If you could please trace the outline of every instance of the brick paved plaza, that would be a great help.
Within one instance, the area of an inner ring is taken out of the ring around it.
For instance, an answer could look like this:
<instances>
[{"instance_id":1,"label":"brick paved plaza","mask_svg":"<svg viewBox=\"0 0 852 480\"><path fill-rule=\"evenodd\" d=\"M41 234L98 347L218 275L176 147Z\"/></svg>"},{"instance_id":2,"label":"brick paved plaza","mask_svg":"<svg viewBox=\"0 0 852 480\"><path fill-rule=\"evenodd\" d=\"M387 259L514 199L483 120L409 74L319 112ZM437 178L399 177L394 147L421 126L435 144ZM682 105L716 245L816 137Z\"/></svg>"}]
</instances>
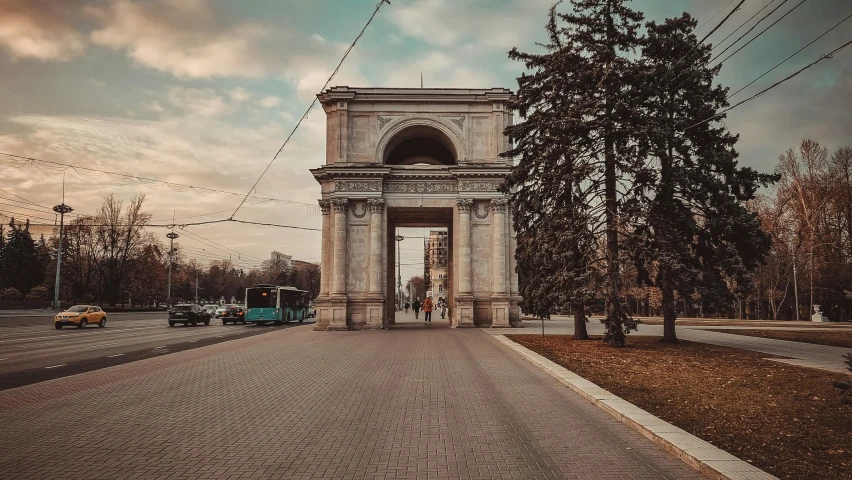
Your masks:
<instances>
[{"instance_id":1,"label":"brick paved plaza","mask_svg":"<svg viewBox=\"0 0 852 480\"><path fill-rule=\"evenodd\" d=\"M421 323L402 325L392 331L314 332L306 325L0 392L0 479L191 478L701 478L681 462L580 397L479 329L450 329L438 322L426 329Z\"/></svg>"}]
</instances>

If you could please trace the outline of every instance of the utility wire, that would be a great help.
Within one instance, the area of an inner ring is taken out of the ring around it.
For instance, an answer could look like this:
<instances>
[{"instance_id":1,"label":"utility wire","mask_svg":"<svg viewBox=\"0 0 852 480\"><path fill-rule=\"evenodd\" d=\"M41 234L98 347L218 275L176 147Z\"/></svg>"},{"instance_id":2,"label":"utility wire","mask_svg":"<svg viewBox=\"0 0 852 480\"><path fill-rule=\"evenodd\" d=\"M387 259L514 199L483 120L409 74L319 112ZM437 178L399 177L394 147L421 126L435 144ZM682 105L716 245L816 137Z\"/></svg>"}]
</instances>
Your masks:
<instances>
[{"instance_id":1,"label":"utility wire","mask_svg":"<svg viewBox=\"0 0 852 480\"><path fill-rule=\"evenodd\" d=\"M721 27L735 12L739 10L742 5L746 0L741 0L739 4L730 12L728 14L721 22L706 35L698 43L701 44Z\"/></svg>"},{"instance_id":2,"label":"utility wire","mask_svg":"<svg viewBox=\"0 0 852 480\"><path fill-rule=\"evenodd\" d=\"M243 205L251 193L257 186L260 181L264 176L305 119L318 100L315 96L305 112L266 167L238 206L231 215L229 220L233 220L233 218ZM360 32L344 53L339 63L320 90L321 91L325 90L328 85L338 72L341 66L349 54L375 17L384 3L390 4L390 0L379 0L371 16Z\"/></svg>"},{"instance_id":3,"label":"utility wire","mask_svg":"<svg viewBox=\"0 0 852 480\"><path fill-rule=\"evenodd\" d=\"M770 0L769 2L756 12L738 27L730 33L724 38L716 44L715 44L711 50L714 50L720 46L732 36L738 32L742 28L746 25L764 10L774 3L777 0Z\"/></svg>"},{"instance_id":4,"label":"utility wire","mask_svg":"<svg viewBox=\"0 0 852 480\"><path fill-rule=\"evenodd\" d=\"M730 16L738 10L745 0L741 0L739 4L718 24L703 38L695 45L682 57L677 61L663 77L661 81L668 77L674 69L684 61L689 55L730 18ZM721 9L709 20L696 29L693 33L701 28L727 8L734 0L732 0Z\"/></svg>"},{"instance_id":5,"label":"utility wire","mask_svg":"<svg viewBox=\"0 0 852 480\"><path fill-rule=\"evenodd\" d=\"M744 38L758 26L762 22L771 16L776 11L790 0L784 0L771 11L762 17L753 25L733 42L709 61L711 62L726 52L726 51L734 46ZM748 24L754 17L758 15L764 10L774 3L775 0L772 0L765 5L735 30L729 36L722 40L718 46L734 34L741 28Z\"/></svg>"},{"instance_id":6,"label":"utility wire","mask_svg":"<svg viewBox=\"0 0 852 480\"><path fill-rule=\"evenodd\" d=\"M749 45L767 31L808 0L801 0L801 2L799 3L752 38L742 46L715 65L715 67L721 65ZM709 61L712 62L750 32L763 20L767 18L779 8L785 4L788 0L784 0L779 6L762 18L750 29L727 48L718 54ZM686 82L693 78L701 72L699 71L690 74L675 87L678 88Z\"/></svg>"},{"instance_id":7,"label":"utility wire","mask_svg":"<svg viewBox=\"0 0 852 480\"><path fill-rule=\"evenodd\" d=\"M221 198L243 197L243 194L239 193L201 187L126 174L84 167L72 164L56 162L3 152L0 155L25 161L21 163L8 163L0 160L0 164L19 169L28 163L35 165L43 164L49 166L57 173L72 168L80 177L91 179L106 175L115 183L122 185L126 185L135 180L148 187L160 186L164 185L176 192L183 192L190 190L200 196L206 196L214 193ZM274 202L280 205L290 205L303 206L313 213L318 212L318 205L282 199L250 195L246 198L251 198L257 204Z\"/></svg>"},{"instance_id":8,"label":"utility wire","mask_svg":"<svg viewBox=\"0 0 852 480\"><path fill-rule=\"evenodd\" d=\"M841 51L852 43L851 40L828 53L821 56L816 60L781 80L752 96L736 104L721 111L714 115L689 126L685 130L690 129L701 124L714 119L727 112L761 96L767 92L791 79L824 60L833 58L833 56Z\"/></svg>"},{"instance_id":9,"label":"utility wire","mask_svg":"<svg viewBox=\"0 0 852 480\"><path fill-rule=\"evenodd\" d=\"M754 41L767 31L794 11L800 6L808 0L801 0L801 2L796 5L779 18L777 19L754 37L747 42L724 59L718 63L722 64ZM723 54L729 48L738 42L734 42L727 48L718 54L711 61L711 62ZM776 10L782 6L788 0L786 0L766 16L768 17ZM755 27L761 22L759 20L750 30L742 35L745 36Z\"/></svg>"},{"instance_id":10,"label":"utility wire","mask_svg":"<svg viewBox=\"0 0 852 480\"><path fill-rule=\"evenodd\" d=\"M192 238L202 242L209 242L213 248L220 247L217 249L224 251L229 254L235 254L240 256L240 258L244 257L253 259L259 261L263 261L263 259L249 255L243 253L233 249L225 246L212 240L201 237L192 233L185 229L182 233Z\"/></svg>"},{"instance_id":11,"label":"utility wire","mask_svg":"<svg viewBox=\"0 0 852 480\"><path fill-rule=\"evenodd\" d=\"M849 15L828 30L777 64L769 70L735 92L728 96L729 99L733 97L759 80L776 69L789 60L823 37L848 20L852 18L852 14Z\"/></svg>"}]
</instances>

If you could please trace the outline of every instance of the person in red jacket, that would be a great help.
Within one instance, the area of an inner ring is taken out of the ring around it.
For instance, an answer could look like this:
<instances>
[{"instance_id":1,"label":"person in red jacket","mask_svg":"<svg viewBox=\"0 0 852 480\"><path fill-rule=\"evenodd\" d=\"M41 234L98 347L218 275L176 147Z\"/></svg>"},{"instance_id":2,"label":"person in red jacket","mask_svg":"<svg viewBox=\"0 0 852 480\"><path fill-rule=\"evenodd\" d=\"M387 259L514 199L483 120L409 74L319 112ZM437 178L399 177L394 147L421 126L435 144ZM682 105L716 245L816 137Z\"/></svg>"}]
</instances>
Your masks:
<instances>
[{"instance_id":1,"label":"person in red jacket","mask_svg":"<svg viewBox=\"0 0 852 480\"><path fill-rule=\"evenodd\" d=\"M431 297L427 297L424 301L422 307L425 314L424 319L425 323L431 323L431 314L433 310L433 303Z\"/></svg>"}]
</instances>

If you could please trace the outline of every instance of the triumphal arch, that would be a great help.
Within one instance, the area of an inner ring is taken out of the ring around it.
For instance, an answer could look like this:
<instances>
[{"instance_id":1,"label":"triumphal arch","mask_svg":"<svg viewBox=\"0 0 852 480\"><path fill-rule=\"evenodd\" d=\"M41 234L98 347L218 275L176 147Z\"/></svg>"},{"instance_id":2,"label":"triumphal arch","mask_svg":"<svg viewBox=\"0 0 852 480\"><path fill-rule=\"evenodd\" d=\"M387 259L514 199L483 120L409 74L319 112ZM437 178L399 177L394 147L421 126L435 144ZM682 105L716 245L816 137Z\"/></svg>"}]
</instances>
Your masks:
<instances>
[{"instance_id":1,"label":"triumphal arch","mask_svg":"<svg viewBox=\"0 0 852 480\"><path fill-rule=\"evenodd\" d=\"M317 330L336 330L375 328L394 323L396 298L394 254L396 227L446 227L448 231L448 289L450 322L453 327L492 326L521 326L514 254L515 247L507 196L498 189L509 172L512 161L499 157L510 145L502 130L513 121L506 105L514 93L506 89L406 89L333 87L317 95L327 117L326 165L310 171L321 186L322 234L321 291L317 301Z\"/></svg>"}]
</instances>

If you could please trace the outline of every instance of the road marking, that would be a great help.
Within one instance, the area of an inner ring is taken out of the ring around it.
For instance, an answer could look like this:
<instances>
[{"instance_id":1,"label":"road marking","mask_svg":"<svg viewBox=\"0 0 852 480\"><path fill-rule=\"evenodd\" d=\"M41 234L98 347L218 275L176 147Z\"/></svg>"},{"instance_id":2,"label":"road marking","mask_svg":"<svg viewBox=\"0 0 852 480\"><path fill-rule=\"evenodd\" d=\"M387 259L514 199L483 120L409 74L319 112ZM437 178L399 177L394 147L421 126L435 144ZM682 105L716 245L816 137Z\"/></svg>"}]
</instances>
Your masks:
<instances>
[{"instance_id":1,"label":"road marking","mask_svg":"<svg viewBox=\"0 0 852 480\"><path fill-rule=\"evenodd\" d=\"M120 353L118 354L110 355L106 358L112 358L122 356L126 354Z\"/></svg>"},{"instance_id":2,"label":"road marking","mask_svg":"<svg viewBox=\"0 0 852 480\"><path fill-rule=\"evenodd\" d=\"M156 349L159 349L166 348L166 346L159 346L155 347L152 348Z\"/></svg>"},{"instance_id":3,"label":"road marking","mask_svg":"<svg viewBox=\"0 0 852 480\"><path fill-rule=\"evenodd\" d=\"M0 361L7 360L8 360L8 356L7 358L0 358Z\"/></svg>"},{"instance_id":4,"label":"road marking","mask_svg":"<svg viewBox=\"0 0 852 480\"><path fill-rule=\"evenodd\" d=\"M189 340L190 343L194 343L198 341L196 340Z\"/></svg>"},{"instance_id":5,"label":"road marking","mask_svg":"<svg viewBox=\"0 0 852 480\"><path fill-rule=\"evenodd\" d=\"M0 340L0 343L7 343L34 340L58 338L72 339L80 337L80 335L68 334L60 334L58 335L44 336L38 337L16 338ZM102 335L125 331L143 330L157 328L162 328L158 326L145 326L117 329L118 328L109 329L96 333L91 333L91 335ZM98 331L93 329L92 332L96 332Z\"/></svg>"},{"instance_id":6,"label":"road marking","mask_svg":"<svg viewBox=\"0 0 852 480\"><path fill-rule=\"evenodd\" d=\"M52 366L44 367L46 369L50 369L60 367L68 365L66 364L60 364Z\"/></svg>"},{"instance_id":7,"label":"road marking","mask_svg":"<svg viewBox=\"0 0 852 480\"><path fill-rule=\"evenodd\" d=\"M110 342L112 343L97 344L93 345L85 346L85 348L95 348L104 346L108 346L117 344L119 342Z\"/></svg>"}]
</instances>

